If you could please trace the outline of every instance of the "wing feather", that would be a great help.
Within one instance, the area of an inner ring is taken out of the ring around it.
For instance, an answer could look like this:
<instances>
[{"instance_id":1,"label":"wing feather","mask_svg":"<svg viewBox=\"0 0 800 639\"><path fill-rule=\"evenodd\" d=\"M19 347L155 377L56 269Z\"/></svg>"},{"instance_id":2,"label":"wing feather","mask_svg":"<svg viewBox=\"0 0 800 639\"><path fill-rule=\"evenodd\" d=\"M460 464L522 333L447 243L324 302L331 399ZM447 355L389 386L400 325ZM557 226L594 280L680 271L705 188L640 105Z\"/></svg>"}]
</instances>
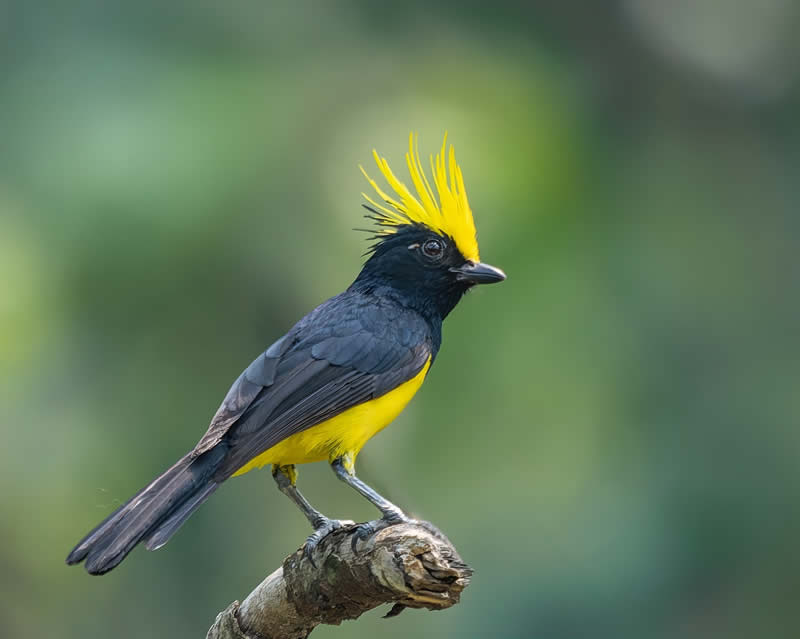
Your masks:
<instances>
[{"instance_id":1,"label":"wing feather","mask_svg":"<svg viewBox=\"0 0 800 639\"><path fill-rule=\"evenodd\" d=\"M285 438L330 418L354 406L384 394L418 374L434 354L429 326L418 314L386 301L353 293L344 293L319 306L251 363L233 385L194 452L198 455L223 441L229 450L217 474L217 481L225 479L252 459Z\"/></svg>"}]
</instances>

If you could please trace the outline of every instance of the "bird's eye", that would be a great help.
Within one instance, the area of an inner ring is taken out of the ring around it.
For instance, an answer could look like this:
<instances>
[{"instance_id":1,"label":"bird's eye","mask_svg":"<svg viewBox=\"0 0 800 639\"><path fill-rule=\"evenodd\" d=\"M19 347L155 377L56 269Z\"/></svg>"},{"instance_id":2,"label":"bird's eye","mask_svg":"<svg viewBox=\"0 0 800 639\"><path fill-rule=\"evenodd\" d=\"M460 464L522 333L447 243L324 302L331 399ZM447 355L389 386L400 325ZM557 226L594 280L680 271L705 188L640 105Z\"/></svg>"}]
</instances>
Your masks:
<instances>
[{"instance_id":1,"label":"bird's eye","mask_svg":"<svg viewBox=\"0 0 800 639\"><path fill-rule=\"evenodd\" d=\"M444 250L443 243L437 239L429 239L422 244L422 251L425 256L431 259L437 259L441 257Z\"/></svg>"}]
</instances>

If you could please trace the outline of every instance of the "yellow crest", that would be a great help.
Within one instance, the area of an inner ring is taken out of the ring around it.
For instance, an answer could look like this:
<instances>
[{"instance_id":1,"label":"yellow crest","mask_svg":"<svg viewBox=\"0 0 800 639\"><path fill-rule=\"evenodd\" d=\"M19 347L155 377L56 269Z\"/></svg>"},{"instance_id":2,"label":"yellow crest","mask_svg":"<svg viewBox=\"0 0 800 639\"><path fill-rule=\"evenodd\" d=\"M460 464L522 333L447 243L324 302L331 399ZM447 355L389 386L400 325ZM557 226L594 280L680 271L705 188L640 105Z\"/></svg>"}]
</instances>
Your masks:
<instances>
[{"instance_id":1,"label":"yellow crest","mask_svg":"<svg viewBox=\"0 0 800 639\"><path fill-rule=\"evenodd\" d=\"M463 257L479 263L479 254L474 221L468 202L460 167L456 164L454 148L451 144L446 160L447 133L445 134L440 155L429 157L436 194L431 187L420 161L417 141L413 133L409 137L409 150L406 154L407 165L416 191L416 195L393 174L386 160L373 151L376 164L397 196L392 197L382 190L363 168L359 167L385 205L380 204L365 193L361 194L372 206L371 211L375 214L374 218L380 227L379 235L388 235L396 232L398 227L415 223L423 225L440 235L446 235L452 238Z\"/></svg>"}]
</instances>

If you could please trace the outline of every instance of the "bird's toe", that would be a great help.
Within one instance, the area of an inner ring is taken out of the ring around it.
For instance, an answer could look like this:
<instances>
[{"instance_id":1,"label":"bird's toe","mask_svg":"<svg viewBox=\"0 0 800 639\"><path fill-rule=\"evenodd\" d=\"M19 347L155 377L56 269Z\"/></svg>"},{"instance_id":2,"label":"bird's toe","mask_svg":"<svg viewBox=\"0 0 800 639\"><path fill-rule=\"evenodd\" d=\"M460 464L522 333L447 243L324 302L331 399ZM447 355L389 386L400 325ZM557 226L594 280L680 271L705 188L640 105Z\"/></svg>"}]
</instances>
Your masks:
<instances>
[{"instance_id":1,"label":"bird's toe","mask_svg":"<svg viewBox=\"0 0 800 639\"><path fill-rule=\"evenodd\" d=\"M344 522L338 520L325 518L316 525L314 531L307 539L303 547L303 554L316 569L317 566L313 555L319 544L326 536L343 527Z\"/></svg>"},{"instance_id":2,"label":"bird's toe","mask_svg":"<svg viewBox=\"0 0 800 639\"><path fill-rule=\"evenodd\" d=\"M357 551L357 542L364 541L372 536L381 530L397 524L410 522L414 521L399 510L386 511L381 518L371 521L359 524L352 536L351 541L351 547L354 553Z\"/></svg>"}]
</instances>

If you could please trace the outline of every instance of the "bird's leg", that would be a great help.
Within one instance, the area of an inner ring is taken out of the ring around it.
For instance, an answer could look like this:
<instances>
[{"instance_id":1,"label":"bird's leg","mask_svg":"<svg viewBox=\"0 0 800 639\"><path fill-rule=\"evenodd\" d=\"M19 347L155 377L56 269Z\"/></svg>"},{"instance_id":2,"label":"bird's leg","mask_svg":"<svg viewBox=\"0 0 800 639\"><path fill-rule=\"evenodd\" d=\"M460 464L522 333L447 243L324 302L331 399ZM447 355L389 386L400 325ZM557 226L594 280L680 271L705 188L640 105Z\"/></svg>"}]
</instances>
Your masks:
<instances>
[{"instance_id":1,"label":"bird's leg","mask_svg":"<svg viewBox=\"0 0 800 639\"><path fill-rule=\"evenodd\" d=\"M321 528L329 519L311 506L311 505L299 491L296 486L297 473L294 465L289 465L283 466L273 465L272 470L273 477L280 491L292 500L292 501L302 512L315 530Z\"/></svg>"},{"instance_id":2,"label":"bird's leg","mask_svg":"<svg viewBox=\"0 0 800 639\"><path fill-rule=\"evenodd\" d=\"M327 517L315 509L298 490L296 486L297 473L294 465L287 465L283 466L273 465L272 470L273 477L280 491L288 497L301 511L312 525L314 532L308 537L304 547L304 553L314 565L311 554L320 541L328 534L342 527L342 522Z\"/></svg>"},{"instance_id":3,"label":"bird's leg","mask_svg":"<svg viewBox=\"0 0 800 639\"><path fill-rule=\"evenodd\" d=\"M352 545L354 550L356 542L360 539L365 539L379 530L398 523L411 521L398 506L383 497L357 477L354 470L354 463L352 455L346 454L331 461L331 467L338 478L353 488L379 509L383 515L380 519L360 524L357 532L353 537Z\"/></svg>"}]
</instances>

